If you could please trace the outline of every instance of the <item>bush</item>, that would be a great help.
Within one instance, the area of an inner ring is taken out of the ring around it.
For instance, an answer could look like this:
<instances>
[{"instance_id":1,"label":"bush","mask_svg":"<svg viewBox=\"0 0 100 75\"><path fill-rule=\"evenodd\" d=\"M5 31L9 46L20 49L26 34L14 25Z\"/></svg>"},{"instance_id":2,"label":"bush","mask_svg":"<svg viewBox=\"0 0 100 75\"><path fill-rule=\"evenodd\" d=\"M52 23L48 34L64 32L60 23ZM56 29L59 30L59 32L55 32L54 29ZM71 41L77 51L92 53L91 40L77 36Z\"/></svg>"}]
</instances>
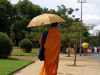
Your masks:
<instances>
[{"instance_id":1,"label":"bush","mask_svg":"<svg viewBox=\"0 0 100 75\"><path fill-rule=\"evenodd\" d=\"M25 52L30 53L33 47L33 43L28 39L24 38L26 39L24 39L19 43L19 47L22 49L23 47L23 51L25 48Z\"/></svg>"},{"instance_id":2,"label":"bush","mask_svg":"<svg viewBox=\"0 0 100 75\"><path fill-rule=\"evenodd\" d=\"M13 48L13 45L11 39L4 33L0 32L0 58L7 58L10 54Z\"/></svg>"}]
</instances>

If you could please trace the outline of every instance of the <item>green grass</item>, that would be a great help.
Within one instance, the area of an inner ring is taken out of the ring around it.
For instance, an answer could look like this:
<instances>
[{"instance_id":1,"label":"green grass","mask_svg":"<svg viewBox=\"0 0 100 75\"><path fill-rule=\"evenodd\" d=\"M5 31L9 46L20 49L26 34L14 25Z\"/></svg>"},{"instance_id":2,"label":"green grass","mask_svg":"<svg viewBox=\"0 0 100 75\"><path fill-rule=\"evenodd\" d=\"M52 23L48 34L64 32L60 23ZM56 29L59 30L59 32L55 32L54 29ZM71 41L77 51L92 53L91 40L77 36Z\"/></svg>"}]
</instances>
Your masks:
<instances>
[{"instance_id":1,"label":"green grass","mask_svg":"<svg viewBox=\"0 0 100 75\"><path fill-rule=\"evenodd\" d=\"M20 47L13 47L13 49L20 49Z\"/></svg>"},{"instance_id":2,"label":"green grass","mask_svg":"<svg viewBox=\"0 0 100 75\"><path fill-rule=\"evenodd\" d=\"M26 59L20 59L10 58L8 59L0 59L0 75L8 75L13 72L22 68L33 62L34 62L34 60Z\"/></svg>"},{"instance_id":3,"label":"green grass","mask_svg":"<svg viewBox=\"0 0 100 75\"><path fill-rule=\"evenodd\" d=\"M26 53L22 51L16 52L12 52L11 55L15 55L22 56L38 56L39 52L39 49L35 49L37 50L32 50L31 53Z\"/></svg>"}]
</instances>

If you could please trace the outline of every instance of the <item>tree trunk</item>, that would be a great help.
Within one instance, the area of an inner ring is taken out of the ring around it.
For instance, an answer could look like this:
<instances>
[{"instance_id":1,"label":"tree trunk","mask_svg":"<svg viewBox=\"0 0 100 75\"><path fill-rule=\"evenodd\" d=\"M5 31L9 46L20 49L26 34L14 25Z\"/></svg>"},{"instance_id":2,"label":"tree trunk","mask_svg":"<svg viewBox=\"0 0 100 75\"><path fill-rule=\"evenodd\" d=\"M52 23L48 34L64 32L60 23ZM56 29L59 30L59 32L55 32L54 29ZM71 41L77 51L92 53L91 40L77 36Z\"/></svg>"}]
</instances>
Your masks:
<instances>
[{"instance_id":1,"label":"tree trunk","mask_svg":"<svg viewBox=\"0 0 100 75\"><path fill-rule=\"evenodd\" d=\"M79 34L79 32L78 32L76 44L76 48L75 57L74 62L74 66L76 66L76 58L77 46Z\"/></svg>"},{"instance_id":2,"label":"tree trunk","mask_svg":"<svg viewBox=\"0 0 100 75\"><path fill-rule=\"evenodd\" d=\"M11 39L10 34L10 29L7 30L7 34Z\"/></svg>"},{"instance_id":3,"label":"tree trunk","mask_svg":"<svg viewBox=\"0 0 100 75\"><path fill-rule=\"evenodd\" d=\"M70 57L70 51L68 51L68 57Z\"/></svg>"},{"instance_id":4,"label":"tree trunk","mask_svg":"<svg viewBox=\"0 0 100 75\"><path fill-rule=\"evenodd\" d=\"M75 57L74 62L74 66L76 66L76 58L77 46L77 40L76 43L76 48Z\"/></svg>"},{"instance_id":5,"label":"tree trunk","mask_svg":"<svg viewBox=\"0 0 100 75\"><path fill-rule=\"evenodd\" d=\"M68 49L68 57L70 57L70 51ZM70 41L69 43L69 48L70 46Z\"/></svg>"},{"instance_id":6,"label":"tree trunk","mask_svg":"<svg viewBox=\"0 0 100 75\"><path fill-rule=\"evenodd\" d=\"M19 43L18 44L19 41L17 37L17 33L18 33L15 29L15 42L17 47Z\"/></svg>"},{"instance_id":7,"label":"tree trunk","mask_svg":"<svg viewBox=\"0 0 100 75\"><path fill-rule=\"evenodd\" d=\"M26 48L23 48L23 52L26 52Z\"/></svg>"},{"instance_id":8,"label":"tree trunk","mask_svg":"<svg viewBox=\"0 0 100 75\"><path fill-rule=\"evenodd\" d=\"M67 43L65 42L63 46L62 54L63 53L68 53L66 51Z\"/></svg>"}]
</instances>

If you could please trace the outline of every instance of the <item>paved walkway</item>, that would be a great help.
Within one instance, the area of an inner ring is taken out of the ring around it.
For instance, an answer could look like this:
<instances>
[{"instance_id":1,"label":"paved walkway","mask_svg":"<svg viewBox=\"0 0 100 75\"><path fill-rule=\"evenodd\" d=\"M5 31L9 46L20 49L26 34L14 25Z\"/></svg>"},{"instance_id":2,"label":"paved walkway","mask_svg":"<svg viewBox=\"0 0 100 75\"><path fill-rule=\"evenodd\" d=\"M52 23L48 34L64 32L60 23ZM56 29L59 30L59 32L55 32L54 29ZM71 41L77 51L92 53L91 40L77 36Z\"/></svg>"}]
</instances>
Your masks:
<instances>
[{"instance_id":1,"label":"paved walkway","mask_svg":"<svg viewBox=\"0 0 100 75\"><path fill-rule=\"evenodd\" d=\"M58 74L56 75L100 75L100 63L94 61L94 60L84 57L86 56L81 56L81 58L78 54L77 57L76 66L73 66L74 62L74 55L73 54L69 55L72 57L67 57L67 54L60 54L60 59L59 63ZM37 62L31 64L23 69L12 75L38 75L39 72L43 64L43 62L42 62L38 60L39 61L35 61Z\"/></svg>"}]
</instances>

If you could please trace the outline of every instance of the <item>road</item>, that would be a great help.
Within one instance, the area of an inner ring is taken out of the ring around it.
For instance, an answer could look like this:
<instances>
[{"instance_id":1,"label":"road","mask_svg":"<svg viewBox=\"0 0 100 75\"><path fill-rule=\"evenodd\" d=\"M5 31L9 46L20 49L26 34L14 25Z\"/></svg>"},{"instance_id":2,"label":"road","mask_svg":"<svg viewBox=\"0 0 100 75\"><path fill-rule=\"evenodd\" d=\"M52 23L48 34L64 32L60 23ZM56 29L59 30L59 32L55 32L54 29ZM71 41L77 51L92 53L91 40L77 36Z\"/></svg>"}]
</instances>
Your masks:
<instances>
[{"instance_id":1,"label":"road","mask_svg":"<svg viewBox=\"0 0 100 75\"><path fill-rule=\"evenodd\" d=\"M87 57L96 61L100 63L100 51L98 54L96 49L93 54L90 49L89 51L88 49L88 53L86 57ZM85 54L82 54L82 56L85 56Z\"/></svg>"},{"instance_id":2,"label":"road","mask_svg":"<svg viewBox=\"0 0 100 75\"><path fill-rule=\"evenodd\" d=\"M94 53L90 52L92 51L88 49L88 54L85 56L87 57L96 61L100 63L100 51L98 54L96 49L95 51L94 49ZM84 56L86 55L83 53L80 55ZM74 52L74 51L72 47L72 52ZM68 52L68 49L65 50Z\"/></svg>"}]
</instances>

